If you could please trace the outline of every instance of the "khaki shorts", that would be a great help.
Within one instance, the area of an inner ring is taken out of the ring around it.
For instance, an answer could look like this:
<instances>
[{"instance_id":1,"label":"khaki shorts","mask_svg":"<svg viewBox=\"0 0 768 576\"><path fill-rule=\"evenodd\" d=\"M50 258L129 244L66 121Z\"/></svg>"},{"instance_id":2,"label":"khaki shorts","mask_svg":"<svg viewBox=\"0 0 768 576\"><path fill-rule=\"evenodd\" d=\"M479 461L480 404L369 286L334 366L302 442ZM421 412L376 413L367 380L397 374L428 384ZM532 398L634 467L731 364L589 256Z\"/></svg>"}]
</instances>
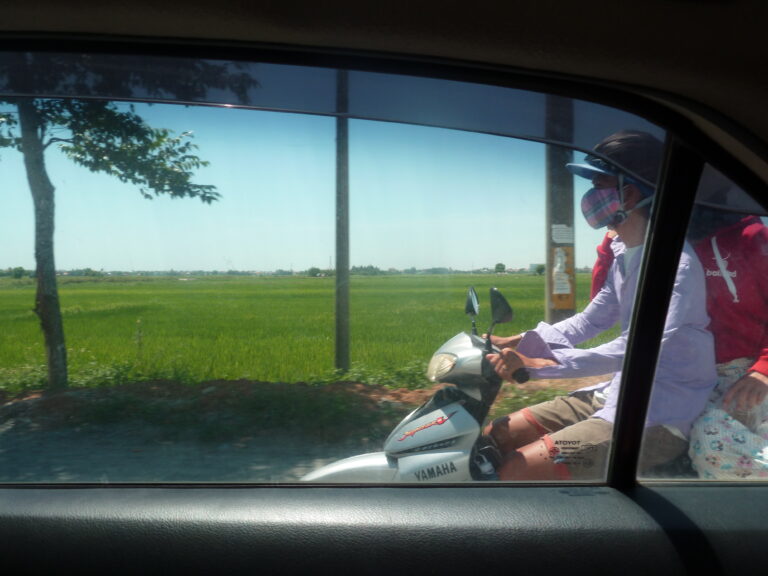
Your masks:
<instances>
[{"instance_id":1,"label":"khaki shorts","mask_svg":"<svg viewBox=\"0 0 768 576\"><path fill-rule=\"evenodd\" d=\"M591 391L582 391L526 408L521 411L528 422L539 430L552 458L558 466L559 474L563 480L573 479L580 480L601 481L605 480L613 433L613 423L591 416L603 406L602 400ZM655 426L645 430L639 467L642 472L671 460L686 452L687 442L662 426Z\"/></svg>"},{"instance_id":2,"label":"khaki shorts","mask_svg":"<svg viewBox=\"0 0 768 576\"><path fill-rule=\"evenodd\" d=\"M586 391L558 397L553 400L522 409L523 416L540 432L552 458L557 466L560 478L564 480L575 479L580 480L601 481L605 479L607 465L613 433L613 425L605 420L591 416L603 406L602 400L596 397L593 391Z\"/></svg>"}]
</instances>

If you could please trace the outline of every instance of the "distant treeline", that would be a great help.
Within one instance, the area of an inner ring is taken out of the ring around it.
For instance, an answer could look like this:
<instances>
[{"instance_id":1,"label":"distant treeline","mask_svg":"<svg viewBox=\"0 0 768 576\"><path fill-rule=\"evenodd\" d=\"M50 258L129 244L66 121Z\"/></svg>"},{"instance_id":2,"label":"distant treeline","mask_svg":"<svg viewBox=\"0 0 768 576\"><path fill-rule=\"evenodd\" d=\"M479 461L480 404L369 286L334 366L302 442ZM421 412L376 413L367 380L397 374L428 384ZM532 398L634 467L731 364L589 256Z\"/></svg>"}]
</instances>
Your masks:
<instances>
[{"instance_id":1,"label":"distant treeline","mask_svg":"<svg viewBox=\"0 0 768 576\"><path fill-rule=\"evenodd\" d=\"M306 270L292 270L278 269L273 271L213 270L187 270L183 271L173 270L151 271L109 271L87 268L57 271L57 275L72 277L136 276L151 276L155 277L176 276L289 276L332 277L336 275L335 269L323 269L316 267L312 267ZM375 276L409 274L443 275L448 274L542 274L544 270L543 264L539 266L540 270L531 270L530 268L508 269L503 272L498 272L490 268L485 268L470 270L464 270L441 267L436 267L420 269L413 267L402 269L389 268L385 270L372 265L364 266L351 266L350 275L363 276ZM10 267L5 269L0 269L0 277L21 278L35 277L35 271L19 267ZM591 272L590 267L578 268L576 272Z\"/></svg>"}]
</instances>

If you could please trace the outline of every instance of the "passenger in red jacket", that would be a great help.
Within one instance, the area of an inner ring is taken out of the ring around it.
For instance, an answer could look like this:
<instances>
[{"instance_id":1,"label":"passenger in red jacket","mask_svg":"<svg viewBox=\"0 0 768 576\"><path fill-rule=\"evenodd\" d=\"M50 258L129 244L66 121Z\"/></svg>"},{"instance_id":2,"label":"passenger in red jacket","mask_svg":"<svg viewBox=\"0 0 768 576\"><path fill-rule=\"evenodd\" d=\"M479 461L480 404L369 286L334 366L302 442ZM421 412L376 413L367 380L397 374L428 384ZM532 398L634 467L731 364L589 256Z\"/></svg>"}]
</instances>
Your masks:
<instances>
[{"instance_id":1,"label":"passenger in red jacket","mask_svg":"<svg viewBox=\"0 0 768 576\"><path fill-rule=\"evenodd\" d=\"M702 416L694 423L689 454L696 470L702 477L715 479L768 478L768 335L768 229L758 217L730 214L700 206L695 209L689 234L705 271L707 292L707 306L711 321L709 328L714 336L718 377L718 384Z\"/></svg>"},{"instance_id":2,"label":"passenger in red jacket","mask_svg":"<svg viewBox=\"0 0 768 576\"><path fill-rule=\"evenodd\" d=\"M735 385L727 396L734 404L741 408L748 408L761 402L768 392L768 331L767 326L768 310L768 229L757 216L748 216L734 224L720 229L713 235L697 243L695 248L705 268L708 294L708 310L712 319L710 327L714 333L724 336L716 340L716 358L718 363L729 362L737 358L752 357L756 360L749 368L749 373L761 376L759 386ZM727 314L719 312L727 309Z\"/></svg>"}]
</instances>

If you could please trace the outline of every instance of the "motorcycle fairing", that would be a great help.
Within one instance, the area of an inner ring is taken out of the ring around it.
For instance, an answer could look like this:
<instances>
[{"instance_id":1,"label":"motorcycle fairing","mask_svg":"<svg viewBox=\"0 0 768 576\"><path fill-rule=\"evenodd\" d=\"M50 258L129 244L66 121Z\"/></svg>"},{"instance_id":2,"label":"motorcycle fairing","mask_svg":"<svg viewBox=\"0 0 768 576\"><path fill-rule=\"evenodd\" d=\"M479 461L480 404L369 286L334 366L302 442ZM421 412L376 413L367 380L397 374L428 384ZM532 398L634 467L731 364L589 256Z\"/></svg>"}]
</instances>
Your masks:
<instances>
[{"instance_id":1,"label":"motorcycle fairing","mask_svg":"<svg viewBox=\"0 0 768 576\"><path fill-rule=\"evenodd\" d=\"M439 483L455 481L465 481L471 476L469 466L470 450L446 452L442 451L429 454L421 454L404 457L397 459L398 473L398 481L403 482L435 482Z\"/></svg>"},{"instance_id":2,"label":"motorcycle fairing","mask_svg":"<svg viewBox=\"0 0 768 576\"><path fill-rule=\"evenodd\" d=\"M452 447L458 450L470 450L478 435L478 425L476 421L469 413L461 402L454 402L443 407L431 411L413 420L406 419L398 425L386 441L384 445L384 451L396 458L400 452L412 452L417 448L422 447L427 449L432 445L444 447L447 440L453 440Z\"/></svg>"},{"instance_id":3,"label":"motorcycle fairing","mask_svg":"<svg viewBox=\"0 0 768 576\"><path fill-rule=\"evenodd\" d=\"M376 452L357 455L334 462L307 474L300 480L311 482L366 483L386 483L397 481L398 468L396 462L383 452Z\"/></svg>"}]
</instances>

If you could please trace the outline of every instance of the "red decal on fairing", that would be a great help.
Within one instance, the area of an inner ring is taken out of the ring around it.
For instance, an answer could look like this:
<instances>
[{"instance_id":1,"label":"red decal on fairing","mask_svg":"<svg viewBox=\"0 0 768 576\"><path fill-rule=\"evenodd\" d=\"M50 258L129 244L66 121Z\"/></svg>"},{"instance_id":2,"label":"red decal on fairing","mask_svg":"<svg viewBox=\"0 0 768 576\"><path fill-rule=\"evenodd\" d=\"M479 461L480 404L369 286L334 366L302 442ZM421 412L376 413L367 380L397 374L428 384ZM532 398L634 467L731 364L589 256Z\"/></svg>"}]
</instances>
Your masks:
<instances>
[{"instance_id":1,"label":"red decal on fairing","mask_svg":"<svg viewBox=\"0 0 768 576\"><path fill-rule=\"evenodd\" d=\"M455 411L450 414L446 416L441 416L433 421L418 427L412 430L405 433L398 441L402 441L409 437L413 437L416 433L437 425L441 425L448 421L451 417L457 413L457 411Z\"/></svg>"}]
</instances>

